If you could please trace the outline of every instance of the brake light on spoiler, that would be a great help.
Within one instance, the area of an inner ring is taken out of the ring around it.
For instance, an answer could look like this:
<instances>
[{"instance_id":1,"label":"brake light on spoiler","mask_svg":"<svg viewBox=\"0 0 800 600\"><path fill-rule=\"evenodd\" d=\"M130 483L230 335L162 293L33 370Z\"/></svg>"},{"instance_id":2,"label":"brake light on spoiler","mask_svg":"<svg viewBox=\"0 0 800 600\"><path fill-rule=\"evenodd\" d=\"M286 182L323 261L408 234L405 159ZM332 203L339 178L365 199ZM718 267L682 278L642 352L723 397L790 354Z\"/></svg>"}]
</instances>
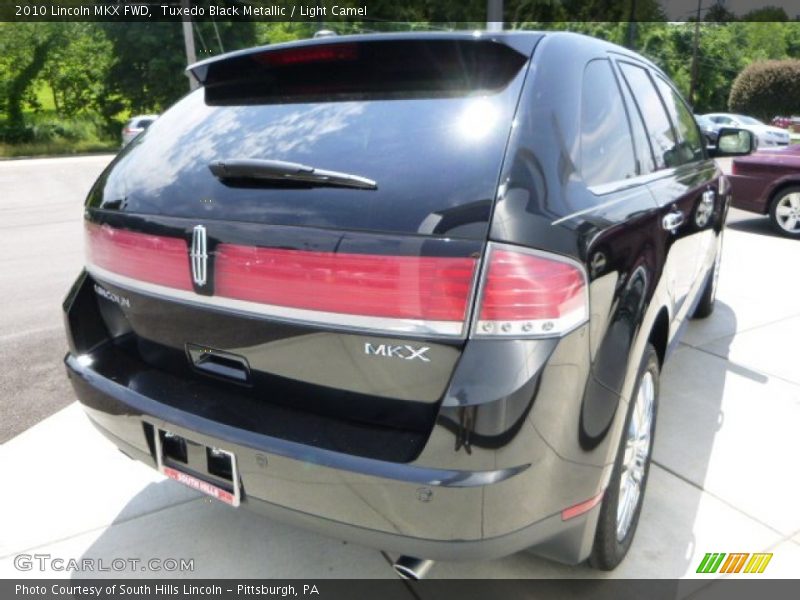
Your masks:
<instances>
[{"instance_id":1,"label":"brake light on spoiler","mask_svg":"<svg viewBox=\"0 0 800 600\"><path fill-rule=\"evenodd\" d=\"M210 296L193 292L188 245L182 238L144 234L86 222L88 271L102 280L126 288L196 304L265 317L374 332L461 337L466 336L479 261L476 257L408 256L322 252L221 243L212 251L214 282ZM561 336L586 322L588 315L588 288L585 272L579 264L557 255L489 242L472 319L472 336L514 338Z\"/></svg>"},{"instance_id":2,"label":"brake light on spoiler","mask_svg":"<svg viewBox=\"0 0 800 600\"><path fill-rule=\"evenodd\" d=\"M359 57L358 48L356 44L344 43L346 44L328 44L294 48L278 51L273 50L253 55L254 60L259 63L272 66L299 65L297 64L353 60Z\"/></svg>"}]
</instances>

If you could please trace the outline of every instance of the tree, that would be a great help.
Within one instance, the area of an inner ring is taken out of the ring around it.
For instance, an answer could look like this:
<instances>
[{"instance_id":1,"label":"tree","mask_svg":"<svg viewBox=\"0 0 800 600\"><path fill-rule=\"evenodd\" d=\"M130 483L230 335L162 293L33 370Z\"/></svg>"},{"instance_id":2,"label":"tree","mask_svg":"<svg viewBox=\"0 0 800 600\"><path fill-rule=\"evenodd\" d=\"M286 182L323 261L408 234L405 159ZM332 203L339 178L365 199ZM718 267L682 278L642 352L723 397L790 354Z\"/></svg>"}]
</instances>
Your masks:
<instances>
[{"instance_id":1,"label":"tree","mask_svg":"<svg viewBox=\"0 0 800 600\"><path fill-rule=\"evenodd\" d=\"M111 43L114 60L107 74L106 85L117 101L104 108L105 113L114 114L124 107L134 112L160 112L173 103L189 90L181 22L156 22L102 23L106 35ZM256 40L254 24L247 22L194 23L194 30L201 60L220 52L220 42L225 52L253 45Z\"/></svg>"},{"instance_id":2,"label":"tree","mask_svg":"<svg viewBox=\"0 0 800 600\"><path fill-rule=\"evenodd\" d=\"M7 116L7 126L12 130L21 131L24 125L23 106L26 101L33 102L32 91L33 84L46 64L51 47L56 46L61 37L61 32L56 23L0 23L0 71L3 75L0 85L0 104Z\"/></svg>"},{"instance_id":3,"label":"tree","mask_svg":"<svg viewBox=\"0 0 800 600\"><path fill-rule=\"evenodd\" d=\"M800 112L800 60L764 61L753 63L744 69L737 77L732 86L728 105L731 111L753 115L768 120L777 115L788 115Z\"/></svg>"},{"instance_id":4,"label":"tree","mask_svg":"<svg viewBox=\"0 0 800 600\"><path fill-rule=\"evenodd\" d=\"M41 75L51 88L57 112L63 116L70 116L90 113L99 114L109 95L105 84L108 72L113 60L112 47L104 32L96 23L78 22L58 23L64 42L51 48Z\"/></svg>"}]
</instances>

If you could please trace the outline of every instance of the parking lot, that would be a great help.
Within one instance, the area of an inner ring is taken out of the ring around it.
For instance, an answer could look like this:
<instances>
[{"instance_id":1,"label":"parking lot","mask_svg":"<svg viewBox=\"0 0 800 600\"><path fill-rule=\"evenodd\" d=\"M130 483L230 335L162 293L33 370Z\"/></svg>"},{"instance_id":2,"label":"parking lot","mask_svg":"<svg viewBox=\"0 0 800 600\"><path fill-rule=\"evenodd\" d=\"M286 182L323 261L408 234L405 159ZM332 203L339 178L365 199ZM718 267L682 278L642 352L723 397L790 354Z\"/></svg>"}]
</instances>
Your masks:
<instances>
[{"instance_id":1,"label":"parking lot","mask_svg":"<svg viewBox=\"0 0 800 600\"><path fill-rule=\"evenodd\" d=\"M0 416L0 469L8 492L0 495L0 577L51 577L120 575L114 572L65 573L54 569L19 572L13 558L22 552L63 558L194 559L194 569L186 576L254 578L392 577L391 558L380 552L320 536L215 503L126 458L93 429L74 401L60 361L66 349L59 303L82 265L81 203L89 187L111 156L0 162L0 222L4 251L0 257ZM800 444L796 429L800 419L800 281L796 273L800 258L800 243L773 235L767 219L732 210L726 235L716 310L708 320L691 324L665 369L653 465L639 530L628 558L615 572L599 574L585 566L564 566L524 553L485 563L437 563L430 577L532 578L557 577L692 577L705 552L773 552L774 556L762 577L797 577L800 572ZM128 576L172 576L176 573L126 570Z\"/></svg>"}]
</instances>

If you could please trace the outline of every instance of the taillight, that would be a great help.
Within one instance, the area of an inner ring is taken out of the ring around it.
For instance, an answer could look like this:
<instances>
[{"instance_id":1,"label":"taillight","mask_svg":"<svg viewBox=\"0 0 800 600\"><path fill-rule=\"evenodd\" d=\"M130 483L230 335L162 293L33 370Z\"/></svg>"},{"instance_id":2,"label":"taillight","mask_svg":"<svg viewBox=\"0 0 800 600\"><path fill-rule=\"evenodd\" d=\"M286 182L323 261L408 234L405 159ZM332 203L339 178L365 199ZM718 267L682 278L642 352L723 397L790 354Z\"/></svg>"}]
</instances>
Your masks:
<instances>
[{"instance_id":1,"label":"taillight","mask_svg":"<svg viewBox=\"0 0 800 600\"><path fill-rule=\"evenodd\" d=\"M144 282L184 290L192 290L186 242L180 238L151 235L85 222L87 260L91 269L100 270L138 282Z\"/></svg>"},{"instance_id":2,"label":"taillight","mask_svg":"<svg viewBox=\"0 0 800 600\"><path fill-rule=\"evenodd\" d=\"M152 235L86 222L88 269L92 274L113 283L221 308L268 317L374 331L427 334L458 337L466 335L478 264L475 256L413 256L322 252L219 243L206 258L213 269L213 282L204 294L194 294L187 241L183 238ZM588 286L585 272L579 263L560 256L524 248L489 242L473 315L472 336L510 338L551 337L563 335L586 322L588 315Z\"/></svg>"},{"instance_id":3,"label":"taillight","mask_svg":"<svg viewBox=\"0 0 800 600\"><path fill-rule=\"evenodd\" d=\"M586 322L588 315L588 286L585 271L579 264L561 256L507 245L489 243L479 295L472 335L476 337L553 337L565 334Z\"/></svg>"},{"instance_id":4,"label":"taillight","mask_svg":"<svg viewBox=\"0 0 800 600\"><path fill-rule=\"evenodd\" d=\"M194 290L187 242L182 238L145 234L86 222L87 269L101 280L159 295L260 316L373 331L428 334L457 337L465 336L478 261L474 256L409 256L322 252L225 244L219 244L204 258L213 274L211 285L206 288L204 282L195 281L206 293L185 295Z\"/></svg>"},{"instance_id":5,"label":"taillight","mask_svg":"<svg viewBox=\"0 0 800 600\"><path fill-rule=\"evenodd\" d=\"M215 274L215 296L271 306L268 312L303 319L321 320L393 330L414 330L455 335L463 334L477 260L469 257L426 257L318 252L221 244L216 249ZM317 314L302 314L296 311L312 311ZM348 315L344 319L333 315Z\"/></svg>"},{"instance_id":6,"label":"taillight","mask_svg":"<svg viewBox=\"0 0 800 600\"><path fill-rule=\"evenodd\" d=\"M738 175L738 170L737 161L733 160L735 161L732 161L731 172L732 175Z\"/></svg>"}]
</instances>

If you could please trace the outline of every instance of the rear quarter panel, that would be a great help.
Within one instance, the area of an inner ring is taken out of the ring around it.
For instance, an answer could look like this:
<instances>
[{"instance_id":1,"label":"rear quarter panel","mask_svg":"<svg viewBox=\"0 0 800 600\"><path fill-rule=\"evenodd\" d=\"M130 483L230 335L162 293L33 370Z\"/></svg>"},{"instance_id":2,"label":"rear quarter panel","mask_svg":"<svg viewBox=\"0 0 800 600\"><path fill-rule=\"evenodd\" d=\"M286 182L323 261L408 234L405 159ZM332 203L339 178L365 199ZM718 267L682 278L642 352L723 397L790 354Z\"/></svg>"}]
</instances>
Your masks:
<instances>
[{"instance_id":1,"label":"rear quarter panel","mask_svg":"<svg viewBox=\"0 0 800 600\"><path fill-rule=\"evenodd\" d=\"M633 184L608 192L596 192L587 188L580 175L580 140L581 90L585 65L592 59L607 58L609 47L588 38L582 45L573 38L546 36L536 48L505 161L490 232L490 239L567 255L581 262L589 273L591 318L581 342L585 345L586 360L572 360L555 366L563 370L570 361L571 375L577 389L561 388L557 410L551 410L547 382L557 370L548 365L531 416L537 430L562 458L601 466L613 460L627 397L632 386L642 345L640 333L646 316L651 324L656 317L647 315L664 258L655 245L658 227L658 206L647 186Z\"/></svg>"}]
</instances>

